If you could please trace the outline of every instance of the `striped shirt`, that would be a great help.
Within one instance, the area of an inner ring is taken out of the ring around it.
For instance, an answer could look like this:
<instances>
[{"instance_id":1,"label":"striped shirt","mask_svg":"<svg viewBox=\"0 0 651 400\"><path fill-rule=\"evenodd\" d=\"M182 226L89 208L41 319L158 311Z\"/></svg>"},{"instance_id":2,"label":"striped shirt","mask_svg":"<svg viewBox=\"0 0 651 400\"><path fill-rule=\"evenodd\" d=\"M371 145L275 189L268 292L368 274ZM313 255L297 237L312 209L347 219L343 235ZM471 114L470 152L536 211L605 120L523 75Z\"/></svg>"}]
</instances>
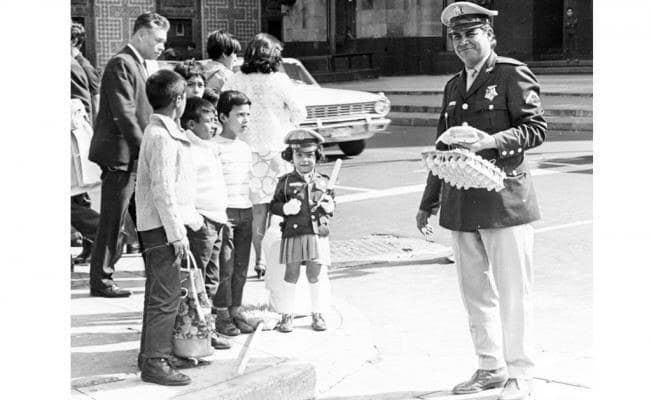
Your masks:
<instances>
[{"instance_id":1,"label":"striped shirt","mask_svg":"<svg viewBox=\"0 0 651 400\"><path fill-rule=\"evenodd\" d=\"M250 198L250 184L252 161L251 149L246 143L237 138L233 140L221 136L217 136L211 140L217 144L218 155L222 163L222 169L227 188L228 199L227 203L229 208L236 208L240 209L253 207Z\"/></svg>"}]
</instances>

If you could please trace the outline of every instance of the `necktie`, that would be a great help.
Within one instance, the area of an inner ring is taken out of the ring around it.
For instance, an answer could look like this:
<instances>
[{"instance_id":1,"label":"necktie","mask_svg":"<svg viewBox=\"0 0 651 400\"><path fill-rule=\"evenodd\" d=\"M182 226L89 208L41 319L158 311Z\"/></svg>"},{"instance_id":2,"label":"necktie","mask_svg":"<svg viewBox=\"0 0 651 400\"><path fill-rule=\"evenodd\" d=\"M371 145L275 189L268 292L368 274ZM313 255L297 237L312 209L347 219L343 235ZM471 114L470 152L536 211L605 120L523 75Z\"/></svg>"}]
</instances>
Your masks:
<instances>
[{"instance_id":1,"label":"necktie","mask_svg":"<svg viewBox=\"0 0 651 400\"><path fill-rule=\"evenodd\" d=\"M467 71L467 75L466 90L468 91L472 85L478 73L479 72L475 69L472 69Z\"/></svg>"}]
</instances>

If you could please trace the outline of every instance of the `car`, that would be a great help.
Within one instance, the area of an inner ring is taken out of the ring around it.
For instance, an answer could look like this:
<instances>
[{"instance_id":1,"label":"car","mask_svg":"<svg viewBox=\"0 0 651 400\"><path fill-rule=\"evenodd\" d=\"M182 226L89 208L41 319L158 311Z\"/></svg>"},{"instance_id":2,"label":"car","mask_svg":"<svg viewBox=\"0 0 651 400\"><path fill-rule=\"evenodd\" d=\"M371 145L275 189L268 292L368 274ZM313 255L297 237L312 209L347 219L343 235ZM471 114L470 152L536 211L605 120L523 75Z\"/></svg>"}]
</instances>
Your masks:
<instances>
[{"instance_id":1,"label":"car","mask_svg":"<svg viewBox=\"0 0 651 400\"><path fill-rule=\"evenodd\" d=\"M377 94L363 91L347 90L321 87L299 60L294 58L283 58L280 71L287 74L295 85L297 96L307 107L307 118L299 126L315 130L325 138L325 147L337 145L346 156L355 156L361 154L366 146L366 141L372 137L378 132L385 131L391 122L387 117L391 107L389 99L381 92ZM164 68L171 68L180 61L158 61L159 67ZM233 69L238 70L241 63L240 58ZM207 60L202 60L198 63L203 63Z\"/></svg>"}]
</instances>

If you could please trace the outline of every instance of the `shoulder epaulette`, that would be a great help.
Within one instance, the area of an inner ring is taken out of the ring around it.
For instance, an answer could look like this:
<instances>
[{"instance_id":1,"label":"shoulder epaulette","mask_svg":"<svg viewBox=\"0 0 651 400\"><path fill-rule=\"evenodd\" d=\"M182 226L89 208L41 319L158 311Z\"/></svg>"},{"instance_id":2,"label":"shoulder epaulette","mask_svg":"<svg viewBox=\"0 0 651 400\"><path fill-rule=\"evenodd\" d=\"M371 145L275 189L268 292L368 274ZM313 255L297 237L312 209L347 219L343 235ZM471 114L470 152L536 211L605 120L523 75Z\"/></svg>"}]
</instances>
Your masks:
<instances>
[{"instance_id":1,"label":"shoulder epaulette","mask_svg":"<svg viewBox=\"0 0 651 400\"><path fill-rule=\"evenodd\" d=\"M503 64L508 64L520 66L522 65L526 65L526 64L518 60L512 58L499 56L496 59L496 63Z\"/></svg>"}]
</instances>

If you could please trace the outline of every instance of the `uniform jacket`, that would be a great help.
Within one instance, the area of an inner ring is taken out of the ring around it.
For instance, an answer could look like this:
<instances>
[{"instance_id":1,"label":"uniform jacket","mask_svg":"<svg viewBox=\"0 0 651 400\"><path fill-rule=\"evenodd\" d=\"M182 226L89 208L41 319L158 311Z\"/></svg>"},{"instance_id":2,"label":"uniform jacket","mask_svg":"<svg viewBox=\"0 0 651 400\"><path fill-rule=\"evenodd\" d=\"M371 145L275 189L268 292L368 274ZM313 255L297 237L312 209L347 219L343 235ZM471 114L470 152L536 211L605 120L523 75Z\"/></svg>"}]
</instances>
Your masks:
<instances>
[{"instance_id":1,"label":"uniform jacket","mask_svg":"<svg viewBox=\"0 0 651 400\"><path fill-rule=\"evenodd\" d=\"M467 92L465 70L455 75L445 86L443 105L438 125L437 137L452 126L458 126L464 123L493 135L496 139L497 149L489 149L478 152L481 157L492 161L506 173L505 188L498 192L481 189L456 189L430 173L419 209L430 212L440 206L440 226L451 230L472 232L478 229L507 227L528 223L540 218L531 175L526 163L525 152L543 143L547 127L540 98L540 87L535 77L525 64L513 59L501 57L492 52ZM440 142L438 146L442 151L450 148Z\"/></svg>"},{"instance_id":2,"label":"uniform jacket","mask_svg":"<svg viewBox=\"0 0 651 400\"><path fill-rule=\"evenodd\" d=\"M308 234L316 234L320 236L329 236L329 219L333 213L326 213L319 205L319 200L326 192L334 198L334 192L326 189L328 177L315 171L312 181L308 184L301 175L294 171L280 177L273 197L270 204L271 212L276 215L283 216L285 220L281 223L282 237L284 238ZM283 205L294 197L302 202L299 213L295 215L285 215L283 211Z\"/></svg>"},{"instance_id":3,"label":"uniform jacket","mask_svg":"<svg viewBox=\"0 0 651 400\"><path fill-rule=\"evenodd\" d=\"M102 167L113 168L128 171L135 169L144 129L149 122L152 111L145 92L145 86L147 75L144 67L138 60L132 49L127 46L109 60L104 70L100 87L100 101L98 114L96 118L93 138L90 149L89 158Z\"/></svg>"}]
</instances>

